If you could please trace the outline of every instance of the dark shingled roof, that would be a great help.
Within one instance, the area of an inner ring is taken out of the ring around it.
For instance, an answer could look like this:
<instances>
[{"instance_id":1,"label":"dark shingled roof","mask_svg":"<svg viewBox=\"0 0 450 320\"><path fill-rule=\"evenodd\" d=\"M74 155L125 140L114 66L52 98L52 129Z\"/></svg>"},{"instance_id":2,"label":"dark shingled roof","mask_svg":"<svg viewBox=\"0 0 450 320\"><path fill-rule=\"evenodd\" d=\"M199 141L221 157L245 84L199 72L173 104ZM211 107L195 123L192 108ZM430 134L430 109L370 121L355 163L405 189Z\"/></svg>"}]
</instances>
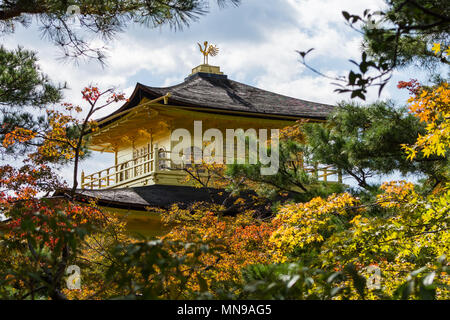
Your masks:
<instances>
[{"instance_id":1,"label":"dark shingled roof","mask_svg":"<svg viewBox=\"0 0 450 320\"><path fill-rule=\"evenodd\" d=\"M95 199L100 206L112 207L128 209L143 210L147 207L167 208L176 203L183 205L187 205L197 201L211 201L207 190L203 188L199 188L184 186L152 185L153 186L135 187L116 189L94 190L77 190L76 197L78 201L86 202L90 199ZM227 194L221 190L215 189L209 189L216 201L225 199ZM60 190L52 196L59 196L64 194L65 190Z\"/></svg>"},{"instance_id":2,"label":"dark shingled roof","mask_svg":"<svg viewBox=\"0 0 450 320\"><path fill-rule=\"evenodd\" d=\"M196 107L211 111L219 111L223 110L250 113L264 114L266 116L286 116L302 118L319 119L325 119L329 113L333 110L333 106L294 98L274 93L260 89L235 81L228 79L226 75L220 75L204 73L197 73L186 78L184 82L174 86L162 88L146 86L142 84L138 83L129 101L120 108L108 116L100 120L106 119L113 115L131 108L139 104L142 98L154 99L166 95L169 91L172 95L167 102L171 105L191 107Z\"/></svg>"}]
</instances>

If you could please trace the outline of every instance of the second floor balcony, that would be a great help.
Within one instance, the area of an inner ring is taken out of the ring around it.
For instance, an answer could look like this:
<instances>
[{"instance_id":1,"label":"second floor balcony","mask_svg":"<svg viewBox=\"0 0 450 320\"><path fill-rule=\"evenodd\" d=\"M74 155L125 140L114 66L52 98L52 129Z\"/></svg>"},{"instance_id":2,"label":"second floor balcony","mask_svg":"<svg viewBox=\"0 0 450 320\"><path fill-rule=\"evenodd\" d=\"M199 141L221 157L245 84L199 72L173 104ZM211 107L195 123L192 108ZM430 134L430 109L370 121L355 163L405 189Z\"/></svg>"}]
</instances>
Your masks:
<instances>
[{"instance_id":1,"label":"second floor balcony","mask_svg":"<svg viewBox=\"0 0 450 320\"><path fill-rule=\"evenodd\" d=\"M81 178L81 189L108 189L150 185L156 184L179 185L183 185L187 174L185 170L188 166L175 165L172 161L170 156L170 152L156 147L150 152L145 153L128 160L91 174L86 175L82 171ZM315 163L314 165L301 167L308 173L314 175L321 181L335 183L342 183L342 176L340 172L332 167Z\"/></svg>"}]
</instances>

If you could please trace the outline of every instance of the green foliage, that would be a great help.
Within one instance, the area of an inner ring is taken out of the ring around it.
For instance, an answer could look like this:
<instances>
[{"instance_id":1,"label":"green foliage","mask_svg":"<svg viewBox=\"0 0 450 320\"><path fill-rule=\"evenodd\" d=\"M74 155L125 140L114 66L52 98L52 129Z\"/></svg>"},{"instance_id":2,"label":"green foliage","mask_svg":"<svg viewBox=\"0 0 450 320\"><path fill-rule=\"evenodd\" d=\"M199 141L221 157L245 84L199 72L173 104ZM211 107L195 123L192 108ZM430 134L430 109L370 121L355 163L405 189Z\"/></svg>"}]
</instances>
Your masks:
<instances>
[{"instance_id":1,"label":"green foliage","mask_svg":"<svg viewBox=\"0 0 450 320\"><path fill-rule=\"evenodd\" d=\"M403 174L413 173L426 175L434 183L440 182L445 177L445 173L441 171L441 167L448 163L447 159L439 157L427 159L419 158L414 161L408 160L401 146L403 144L412 144L416 141L418 134L423 134L424 126L418 119L408 113L403 109L394 107L391 103L379 102L366 106L362 106L355 103L347 103L343 102L338 105L336 109L330 116L326 125L312 124L305 124L303 127L313 160L336 167L355 179L360 186L373 192L378 188L368 180L376 175L389 174L398 171Z\"/></svg>"},{"instance_id":2,"label":"green foliage","mask_svg":"<svg viewBox=\"0 0 450 320\"><path fill-rule=\"evenodd\" d=\"M439 257L436 263L436 268L432 269L425 267L420 268L410 273L406 281L395 290L393 297L395 299L400 299L404 300L409 299L432 300L437 299L437 290L438 288L445 291L450 291L450 285L437 281L436 282L437 274L448 274L450 270L449 266L446 263L446 256L444 255Z\"/></svg>"},{"instance_id":3,"label":"green foliage","mask_svg":"<svg viewBox=\"0 0 450 320\"><path fill-rule=\"evenodd\" d=\"M204 254L212 252L206 244L185 243L169 241L155 240L150 241L142 241L130 244L125 246L121 245L115 246L110 253L114 262L107 271L105 279L123 291L123 296L115 298L144 299L176 299L191 298L198 294L189 289L193 280L199 287L199 293L208 291L208 286L206 282L202 277L200 273L194 275L195 268L199 265L199 258ZM178 255L174 253L183 250L184 255Z\"/></svg>"},{"instance_id":4,"label":"green foliage","mask_svg":"<svg viewBox=\"0 0 450 320\"><path fill-rule=\"evenodd\" d=\"M260 265L251 265L243 270L243 280L240 293L236 298L241 299L265 299L288 300L307 300L312 299L316 300L343 299L367 299L369 292L367 285L369 279L364 275L352 264L348 264L340 271L326 271L322 269L312 269L297 263L286 263L282 264ZM441 256L432 269L426 267L420 268L410 273L405 281L399 285L392 293L385 292L381 289L374 291L377 297L385 300L398 299L409 299L432 300L437 298L436 289L449 290L450 286L438 280L437 274L448 274L450 268L446 265L445 256Z\"/></svg>"},{"instance_id":5,"label":"green foliage","mask_svg":"<svg viewBox=\"0 0 450 320\"><path fill-rule=\"evenodd\" d=\"M243 290L239 297L241 299L265 299L288 300L329 299L333 297L339 290L333 290L333 285L343 279L336 273L328 273L322 270L313 270L296 263L287 263L283 264L259 265L252 265L243 270ZM318 285L321 286L319 290Z\"/></svg>"},{"instance_id":6,"label":"green foliage","mask_svg":"<svg viewBox=\"0 0 450 320\"><path fill-rule=\"evenodd\" d=\"M15 107L32 106L40 107L57 102L61 97L60 89L52 84L46 75L41 72L37 63L36 53L19 48L15 50L8 50L1 46L0 49L0 106L7 106L11 108Z\"/></svg>"},{"instance_id":7,"label":"green foliage","mask_svg":"<svg viewBox=\"0 0 450 320\"><path fill-rule=\"evenodd\" d=\"M403 67L414 64L422 68L426 67L431 71L443 63L448 63L447 59L442 56L437 56L432 52L431 47L434 43L441 43L448 46L448 33L450 22L450 9L448 1L436 0L411 1L395 0L385 1L388 3L388 8L383 12L372 13L367 12L366 16L367 18L364 29L366 42L365 47L370 55L376 58L377 62L383 63L389 66ZM371 25L367 21L374 21Z\"/></svg>"},{"instance_id":8,"label":"green foliage","mask_svg":"<svg viewBox=\"0 0 450 320\"><path fill-rule=\"evenodd\" d=\"M3 141L5 134L11 132L14 128L19 127L37 131L38 129L47 127L47 122L44 116L35 116L29 108L43 108L59 101L62 97L61 88L51 83L47 76L40 71L35 53L21 48L14 50L8 50L1 46L0 51L0 124L0 140ZM15 148L11 147L6 150L12 153Z\"/></svg>"}]
</instances>

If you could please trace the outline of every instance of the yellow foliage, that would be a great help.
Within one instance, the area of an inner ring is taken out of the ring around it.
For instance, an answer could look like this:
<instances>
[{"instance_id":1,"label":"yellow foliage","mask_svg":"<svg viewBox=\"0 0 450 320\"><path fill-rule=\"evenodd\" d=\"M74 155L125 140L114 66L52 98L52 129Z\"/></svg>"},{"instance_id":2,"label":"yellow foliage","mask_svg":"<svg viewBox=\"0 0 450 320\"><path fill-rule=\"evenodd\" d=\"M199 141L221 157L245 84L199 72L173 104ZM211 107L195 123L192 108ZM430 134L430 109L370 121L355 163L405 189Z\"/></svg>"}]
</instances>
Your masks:
<instances>
[{"instance_id":1,"label":"yellow foliage","mask_svg":"<svg viewBox=\"0 0 450 320\"><path fill-rule=\"evenodd\" d=\"M334 224L330 223L333 217L347 214L347 209L357 204L360 201L347 193L337 195L333 194L327 199L317 197L306 203L299 203L289 204L282 207L274 220L274 224L280 225L271 236L270 240L275 246L275 253L277 260L282 262L287 260L288 255L296 248L302 248L307 245L313 243L319 243L324 241L324 234L333 230Z\"/></svg>"}]
</instances>

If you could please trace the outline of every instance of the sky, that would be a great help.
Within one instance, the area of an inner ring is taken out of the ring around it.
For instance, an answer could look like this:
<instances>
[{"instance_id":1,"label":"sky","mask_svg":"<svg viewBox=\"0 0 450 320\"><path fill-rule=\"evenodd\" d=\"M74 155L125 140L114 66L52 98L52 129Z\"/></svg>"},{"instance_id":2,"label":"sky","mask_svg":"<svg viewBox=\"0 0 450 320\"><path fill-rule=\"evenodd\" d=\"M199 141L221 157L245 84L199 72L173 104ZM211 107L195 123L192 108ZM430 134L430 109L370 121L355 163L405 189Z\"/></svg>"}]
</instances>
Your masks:
<instances>
[{"instance_id":1,"label":"sky","mask_svg":"<svg viewBox=\"0 0 450 320\"><path fill-rule=\"evenodd\" d=\"M377 10L384 6L383 0L242 0L242 5L235 7L218 8L212 1L209 13L180 31L175 31L166 26L153 29L132 25L115 39L107 43L107 66L103 68L98 62L81 61L78 65L58 59L60 53L56 47L41 37L35 24L27 28L19 27L13 35L0 37L1 43L8 48L14 48L20 45L27 49L36 51L42 71L57 83L66 82L69 88L64 91L64 101L82 105L80 90L91 83L102 89L113 87L129 95L137 82L151 86L162 87L178 84L190 73L192 68L202 63L203 59L196 42L208 41L219 46L220 52L218 56L210 58L210 64L220 66L222 71L231 79L274 92L317 102L332 104L350 97L332 92L336 88L330 81L311 72L301 64L297 50L303 51L314 48L308 60L310 64L330 76L345 75L351 67L349 59L360 60L361 34L350 29L342 15L342 10L361 15L366 8ZM375 91L369 93L367 102L379 99L391 99L403 105L408 97L396 88L397 81L420 77L415 69L396 72L392 80L379 98ZM96 154L81 164L81 168L87 173L92 173L114 164L110 154ZM71 184L71 168L60 168L61 176ZM105 116L121 106L114 105L100 113L96 117ZM100 39L92 39L93 43L99 43Z\"/></svg>"}]
</instances>

